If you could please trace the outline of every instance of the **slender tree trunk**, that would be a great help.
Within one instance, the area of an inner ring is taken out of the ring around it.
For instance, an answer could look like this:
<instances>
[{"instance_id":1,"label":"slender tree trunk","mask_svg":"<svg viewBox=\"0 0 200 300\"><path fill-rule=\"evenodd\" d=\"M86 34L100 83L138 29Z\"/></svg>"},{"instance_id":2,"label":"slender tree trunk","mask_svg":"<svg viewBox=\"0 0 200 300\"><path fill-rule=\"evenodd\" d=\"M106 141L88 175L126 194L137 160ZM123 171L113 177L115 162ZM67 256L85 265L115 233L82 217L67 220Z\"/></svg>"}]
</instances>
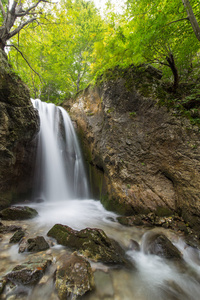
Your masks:
<instances>
[{"instance_id":1,"label":"slender tree trunk","mask_svg":"<svg viewBox=\"0 0 200 300\"><path fill-rule=\"evenodd\" d=\"M182 0L184 6L187 12L187 15L192 27L195 34L198 40L200 41L200 27L193 12L191 5L189 1L190 0Z\"/></svg>"},{"instance_id":2,"label":"slender tree trunk","mask_svg":"<svg viewBox=\"0 0 200 300\"><path fill-rule=\"evenodd\" d=\"M170 67L173 74L174 80L173 87L173 91L176 91L178 87L179 83L179 76L177 68L175 64L174 57L172 53L170 55L166 57L167 63L168 61L168 66Z\"/></svg>"}]
</instances>

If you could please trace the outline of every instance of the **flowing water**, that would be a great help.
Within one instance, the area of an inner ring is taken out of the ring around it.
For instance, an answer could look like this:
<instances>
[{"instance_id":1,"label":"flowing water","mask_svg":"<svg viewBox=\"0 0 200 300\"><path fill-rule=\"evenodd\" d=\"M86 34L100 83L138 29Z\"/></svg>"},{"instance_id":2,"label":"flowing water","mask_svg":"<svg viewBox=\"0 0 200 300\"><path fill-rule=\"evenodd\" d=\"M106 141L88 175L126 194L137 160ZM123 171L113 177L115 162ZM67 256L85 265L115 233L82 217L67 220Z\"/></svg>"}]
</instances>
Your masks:
<instances>
[{"instance_id":1,"label":"flowing water","mask_svg":"<svg viewBox=\"0 0 200 300\"><path fill-rule=\"evenodd\" d=\"M50 104L43 103L38 100L33 100L33 104L40 111L41 128L38 138L38 153L36 167L36 176L35 180L36 190L34 196L39 203L31 203L30 206L36 209L39 213L38 217L28 221L3 221L4 224L16 224L22 226L29 236L42 235L50 242L46 234L54 224L59 223L70 226L74 229L79 230L87 227L100 228L104 230L108 236L118 241L125 250L133 267L128 270L109 267L100 263L91 263L94 273L96 287L94 291L85 295L80 299L90 300L200 300L200 252L186 245L183 239L170 230L162 230L183 254L184 263L180 264L171 262L154 255L144 254L143 247L145 243L146 236L149 231L160 231L161 229L150 229L143 227L126 227L119 224L116 220L117 215L104 209L100 202L89 198L87 180L77 140L70 119L65 111ZM26 296L16 296L8 291L2 295L2 299L15 300L19 299L38 300L59 300L54 290L53 274L56 269L52 266L47 274L42 278L40 283L35 288L26 290ZM0 256L1 260L0 269L0 276L4 275L16 265L32 257L31 253L18 254L18 245L9 245L9 239L13 234L7 234L2 236ZM45 252L41 252L33 255L50 257L55 264L59 263L59 259L70 252L66 248L55 243ZM136 240L141 246L140 252L128 250L130 239Z\"/></svg>"}]
</instances>

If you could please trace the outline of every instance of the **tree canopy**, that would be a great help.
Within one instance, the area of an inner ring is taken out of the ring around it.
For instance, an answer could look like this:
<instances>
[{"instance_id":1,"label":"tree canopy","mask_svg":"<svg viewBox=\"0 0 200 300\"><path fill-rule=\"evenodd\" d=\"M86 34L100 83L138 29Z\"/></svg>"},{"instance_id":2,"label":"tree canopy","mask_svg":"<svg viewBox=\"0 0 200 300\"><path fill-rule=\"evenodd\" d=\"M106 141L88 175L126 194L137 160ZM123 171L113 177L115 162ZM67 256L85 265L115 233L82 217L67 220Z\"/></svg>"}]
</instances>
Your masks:
<instances>
[{"instance_id":1,"label":"tree canopy","mask_svg":"<svg viewBox=\"0 0 200 300\"><path fill-rule=\"evenodd\" d=\"M175 92L181 81L186 80L190 75L199 76L200 20L200 7L197 0L173 0L169 1L151 0L127 0L122 11L117 13L112 9L111 4L107 4L107 10L103 16L99 12L92 1L80 0L63 0L51 6L51 14L40 22L29 22L29 26L24 26L19 30L17 35L11 37L13 45L18 48L29 63L29 66L15 49L9 52L10 59L24 81L29 85L33 97L40 97L44 100L56 102L73 96L92 82L108 69L118 66L124 68L134 64L150 63L161 69L166 80L171 82L171 90ZM14 25L13 30L29 20L29 16ZM35 1L35 9L40 5ZM24 1L24 7L31 7L26 5ZM5 3L1 2L4 7Z\"/></svg>"}]
</instances>

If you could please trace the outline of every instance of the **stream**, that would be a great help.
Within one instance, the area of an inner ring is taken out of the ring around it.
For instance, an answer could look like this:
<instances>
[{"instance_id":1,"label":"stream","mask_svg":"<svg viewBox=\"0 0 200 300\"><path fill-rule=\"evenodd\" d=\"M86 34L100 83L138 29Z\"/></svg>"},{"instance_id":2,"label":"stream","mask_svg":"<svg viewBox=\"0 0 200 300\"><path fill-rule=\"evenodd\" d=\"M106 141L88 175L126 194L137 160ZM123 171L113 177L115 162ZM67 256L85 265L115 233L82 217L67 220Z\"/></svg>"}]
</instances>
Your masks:
<instances>
[{"instance_id":1,"label":"stream","mask_svg":"<svg viewBox=\"0 0 200 300\"><path fill-rule=\"evenodd\" d=\"M7 288L0 297L7 300L59 300L54 285L54 273L59 264L60 259L70 254L70 250L58 244L47 236L47 232L57 223L66 225L78 231L87 227L102 229L111 238L117 241L125 250L130 263L130 269L116 267L90 261L94 273L95 285L94 290L76 299L94 300L200 300L200 251L190 247L185 243L183 237L171 230L162 228L151 228L143 226L126 227L117 222L117 214L107 211L98 200L90 199L88 184L81 153L73 127L69 117L63 109L56 107L52 104L43 103L39 100L32 100L34 107L39 110L41 125L38 140L37 155L35 173L35 186L32 201L25 204L37 210L38 216L31 220L17 221L3 221L3 225L20 225L29 237L43 236L50 245L50 249L33 254L36 256L50 258L53 262L38 284L34 287L19 286L17 292ZM148 232L163 232L179 250L183 257L182 263L164 259L158 256L145 253L144 249ZM13 233L8 233L0 236L0 277L2 277L13 269L17 265L23 263L33 256L31 252L18 253L19 244L10 244L9 241ZM140 245L140 251L129 250L130 240L137 241ZM77 298L72 295L68 298L73 300Z\"/></svg>"}]
</instances>

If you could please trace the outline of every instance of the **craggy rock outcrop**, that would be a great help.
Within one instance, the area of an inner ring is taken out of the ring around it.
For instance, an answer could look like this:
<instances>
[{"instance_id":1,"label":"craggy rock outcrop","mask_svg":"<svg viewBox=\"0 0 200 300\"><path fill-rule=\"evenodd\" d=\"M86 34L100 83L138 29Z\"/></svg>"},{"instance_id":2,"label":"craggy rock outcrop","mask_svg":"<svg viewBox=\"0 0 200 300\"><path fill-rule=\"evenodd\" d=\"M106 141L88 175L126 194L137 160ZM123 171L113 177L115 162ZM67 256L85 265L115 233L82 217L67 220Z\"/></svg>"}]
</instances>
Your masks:
<instances>
[{"instance_id":1,"label":"craggy rock outcrop","mask_svg":"<svg viewBox=\"0 0 200 300\"><path fill-rule=\"evenodd\" d=\"M92 269L89 262L82 257L77 255L78 254L74 253L72 255L65 259L64 264L57 269L56 274L56 280L55 284L59 299L64 300L69 298L71 299L75 299L79 296L83 295L88 291L93 289L94 285L94 279Z\"/></svg>"},{"instance_id":2,"label":"craggy rock outcrop","mask_svg":"<svg viewBox=\"0 0 200 300\"><path fill-rule=\"evenodd\" d=\"M86 228L82 230L78 231L74 230L66 225L59 224L55 224L50 230L47 235L56 239L59 244L69 247L72 250L79 251L82 255L95 261L101 261L108 264L122 264L126 265L127 261L125 258L125 253L118 243L111 239L109 239L103 230L94 228Z\"/></svg>"},{"instance_id":3,"label":"craggy rock outcrop","mask_svg":"<svg viewBox=\"0 0 200 300\"><path fill-rule=\"evenodd\" d=\"M128 78L119 74L113 79L108 79L95 88L90 87L78 96L71 109L71 116L77 123L80 136L83 136L82 142L85 154L89 164L97 167L104 175L104 180L107 191L107 197L102 197L102 201L106 208L119 212L120 214L131 215L138 213L156 212L160 216L164 216L175 211L182 215L190 226L200 229L200 138L199 128L193 127L187 119L175 116L173 111L169 111L166 107L158 105L158 98L167 97L158 78L151 74L147 68L142 68L129 70Z\"/></svg>"},{"instance_id":4,"label":"craggy rock outcrop","mask_svg":"<svg viewBox=\"0 0 200 300\"><path fill-rule=\"evenodd\" d=\"M35 144L32 142L39 129L39 119L38 114L34 109L31 103L28 89L23 83L18 76L14 74L8 63L7 58L4 52L0 51L0 209L8 206L11 202L19 193L24 194L28 192L31 187L32 172L35 150Z\"/></svg>"}]
</instances>

